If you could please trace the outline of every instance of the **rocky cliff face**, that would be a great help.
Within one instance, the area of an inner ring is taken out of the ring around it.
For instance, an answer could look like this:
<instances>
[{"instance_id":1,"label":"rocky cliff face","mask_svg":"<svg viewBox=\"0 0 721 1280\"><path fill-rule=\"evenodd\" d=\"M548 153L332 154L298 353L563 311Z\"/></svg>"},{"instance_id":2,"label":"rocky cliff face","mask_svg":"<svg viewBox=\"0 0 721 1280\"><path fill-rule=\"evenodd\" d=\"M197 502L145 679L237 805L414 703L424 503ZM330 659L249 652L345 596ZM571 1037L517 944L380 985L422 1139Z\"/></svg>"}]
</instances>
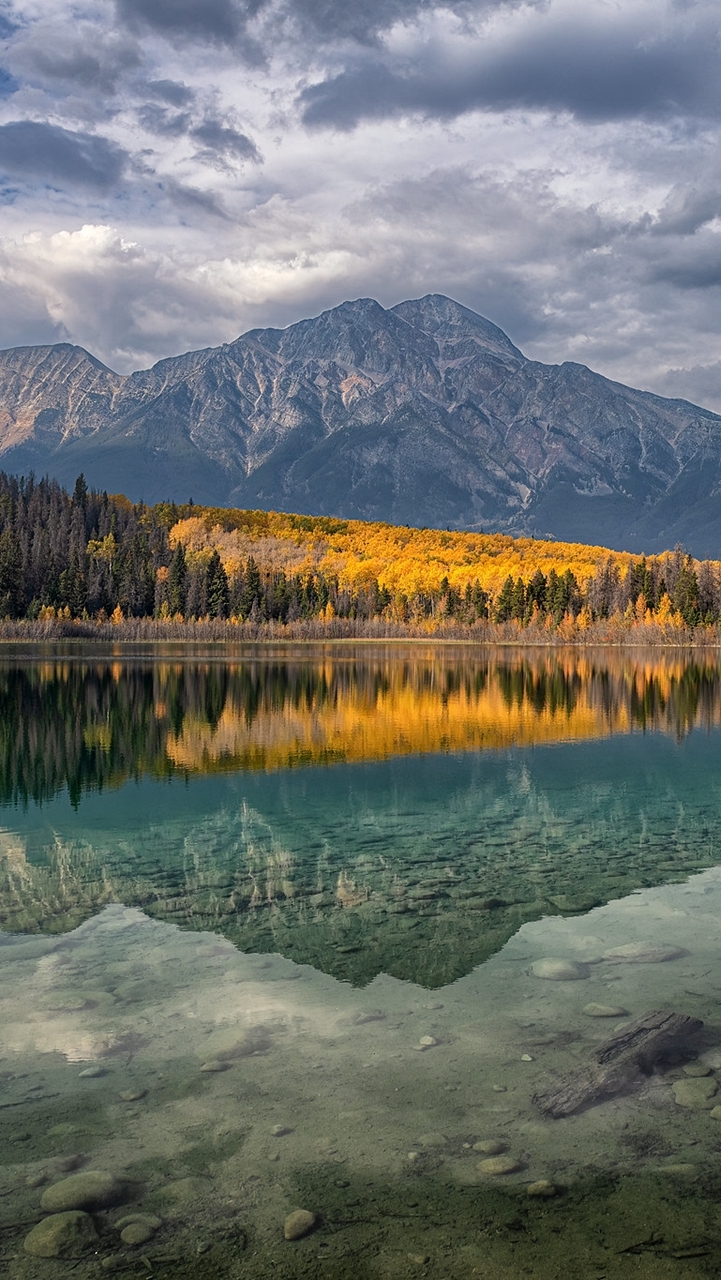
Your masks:
<instances>
[{"instance_id":1,"label":"rocky cliff face","mask_svg":"<svg viewBox=\"0 0 721 1280\"><path fill-rule=\"evenodd\" d=\"M386 310L370 299L351 302L284 330L252 330L231 344L162 361L151 369L122 378L79 349L68 345L0 351L0 465L7 471L49 473L71 485L81 469L92 485L154 502L163 498L344 516L413 524L502 530L653 551L682 542L698 555L721 556L721 417L683 401L672 401L614 383L577 364L548 366L526 359L499 328L445 297L431 296Z\"/></svg>"}]
</instances>

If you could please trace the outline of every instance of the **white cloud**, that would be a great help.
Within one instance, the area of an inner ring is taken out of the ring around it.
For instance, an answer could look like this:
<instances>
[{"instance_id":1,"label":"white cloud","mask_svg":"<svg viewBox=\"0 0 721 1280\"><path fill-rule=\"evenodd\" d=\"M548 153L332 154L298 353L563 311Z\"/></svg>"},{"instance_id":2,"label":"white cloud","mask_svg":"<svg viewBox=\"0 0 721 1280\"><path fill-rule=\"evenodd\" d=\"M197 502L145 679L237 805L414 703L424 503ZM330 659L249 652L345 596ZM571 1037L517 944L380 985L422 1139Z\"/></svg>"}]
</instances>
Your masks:
<instances>
[{"instance_id":1,"label":"white cloud","mask_svg":"<svg viewBox=\"0 0 721 1280\"><path fill-rule=\"evenodd\" d=\"M11 125L7 139L64 140L67 168L50 176L38 150L26 161L12 150L0 184L0 274L7 303L0 317L1 344L70 339L123 371L188 348L229 340L249 326L289 323L352 296L373 295L385 305L431 291L447 292L506 328L527 354L553 362L575 358L623 380L721 407L717 354L721 251L716 90L703 69L718 56L718 10L705 0L690 6L631 0L625 5L554 0L538 5L367 3L321 31L324 6L314 0L272 0L235 27L235 0L212 6L213 31L203 36L201 0L184 0L181 23L170 24L169 0L114 4L107 0L15 0L15 27L0 63L15 77L0 100L0 126ZM304 127L297 104L299 90L354 75L358 124L351 132ZM420 86L417 108L400 111L386 101L379 119L365 119L373 79L358 80L358 70L378 68ZM647 74L643 84L613 82L613 51ZM688 81L688 57L701 40L706 51L695 86ZM92 160L99 175L94 188L88 186ZM673 71L664 91L661 62Z\"/></svg>"}]
</instances>

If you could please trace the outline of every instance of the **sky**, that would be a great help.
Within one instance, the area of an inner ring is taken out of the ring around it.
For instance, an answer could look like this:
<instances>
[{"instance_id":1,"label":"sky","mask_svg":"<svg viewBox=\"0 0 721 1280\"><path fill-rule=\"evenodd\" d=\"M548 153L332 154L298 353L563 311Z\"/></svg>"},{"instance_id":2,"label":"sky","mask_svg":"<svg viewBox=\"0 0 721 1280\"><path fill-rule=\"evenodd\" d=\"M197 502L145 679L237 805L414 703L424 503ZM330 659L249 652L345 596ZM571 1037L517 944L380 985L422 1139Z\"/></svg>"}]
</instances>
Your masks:
<instances>
[{"instance_id":1,"label":"sky","mask_svg":"<svg viewBox=\"0 0 721 1280\"><path fill-rule=\"evenodd\" d=\"M721 410L721 9L716 0L450 0L151 0L0 0L0 347L71 340L123 373L170 355L230 340L252 327L286 325L356 297L374 297L384 306L432 292L445 293L500 325L527 356L552 363L575 359L617 380Z\"/></svg>"}]
</instances>

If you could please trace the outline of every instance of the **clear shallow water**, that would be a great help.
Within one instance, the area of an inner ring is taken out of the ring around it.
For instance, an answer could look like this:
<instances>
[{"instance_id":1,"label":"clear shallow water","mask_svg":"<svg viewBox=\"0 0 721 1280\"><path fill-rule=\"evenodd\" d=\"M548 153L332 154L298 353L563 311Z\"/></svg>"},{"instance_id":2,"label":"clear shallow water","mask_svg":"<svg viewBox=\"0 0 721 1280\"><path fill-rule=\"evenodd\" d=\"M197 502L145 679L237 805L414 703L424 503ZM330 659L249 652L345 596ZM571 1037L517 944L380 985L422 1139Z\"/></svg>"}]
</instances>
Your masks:
<instances>
[{"instance_id":1,"label":"clear shallow water","mask_svg":"<svg viewBox=\"0 0 721 1280\"><path fill-rule=\"evenodd\" d=\"M11 1276L132 1274L286 1276L675 1276L717 1275L721 1267L721 1128L711 1095L700 1110L679 1105L674 1090L690 1060L721 1079L719 675L713 666L628 659L429 654L303 657L271 664L50 662L0 669L3 725L15 724L22 750L7 754L0 850L0 1258ZM629 1019L659 1007L702 1018L705 1030L677 1056L618 1096L560 1120L544 1118L533 1099ZM79 1258L43 1260L23 1251L43 1193L76 1168L108 1170L121 1180L114 1203L94 1216L99 1237ZM152 1214L162 1223L143 1245L126 1245L116 1225L134 1213ZM318 1230L297 1243L283 1241L283 1218L298 1206L319 1214ZM501 1178L480 1171L481 1141L496 1141L519 1167ZM536 977L533 964L549 956L581 965L577 981ZM543 1178L560 1188L553 1199L529 1198L526 1187ZM607 953L631 943L647 947L641 963ZM591 1002L625 1011L604 1019L583 1012Z\"/></svg>"}]
</instances>

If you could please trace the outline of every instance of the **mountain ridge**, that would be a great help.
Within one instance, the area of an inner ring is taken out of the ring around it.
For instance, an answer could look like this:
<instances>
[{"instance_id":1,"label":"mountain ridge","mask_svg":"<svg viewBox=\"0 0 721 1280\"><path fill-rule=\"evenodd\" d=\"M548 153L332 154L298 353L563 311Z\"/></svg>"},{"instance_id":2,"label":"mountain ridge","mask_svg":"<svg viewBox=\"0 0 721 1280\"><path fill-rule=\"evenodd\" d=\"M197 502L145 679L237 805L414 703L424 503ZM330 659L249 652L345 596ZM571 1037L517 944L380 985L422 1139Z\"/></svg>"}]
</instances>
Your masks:
<instances>
[{"instance_id":1,"label":"mountain ridge","mask_svg":"<svg viewBox=\"0 0 721 1280\"><path fill-rule=\"evenodd\" d=\"M253 329L229 343L163 359L150 368L121 376L72 343L0 351L0 464L6 471L49 473L69 485L81 470L91 484L151 502L168 498L205 503L404 523L492 530L654 552L680 541L701 557L721 553L721 416L683 400L671 400L615 382L575 362L547 365L527 359L499 327L450 299L432 294L385 309L373 299L356 299L283 329Z\"/></svg>"}]
</instances>

